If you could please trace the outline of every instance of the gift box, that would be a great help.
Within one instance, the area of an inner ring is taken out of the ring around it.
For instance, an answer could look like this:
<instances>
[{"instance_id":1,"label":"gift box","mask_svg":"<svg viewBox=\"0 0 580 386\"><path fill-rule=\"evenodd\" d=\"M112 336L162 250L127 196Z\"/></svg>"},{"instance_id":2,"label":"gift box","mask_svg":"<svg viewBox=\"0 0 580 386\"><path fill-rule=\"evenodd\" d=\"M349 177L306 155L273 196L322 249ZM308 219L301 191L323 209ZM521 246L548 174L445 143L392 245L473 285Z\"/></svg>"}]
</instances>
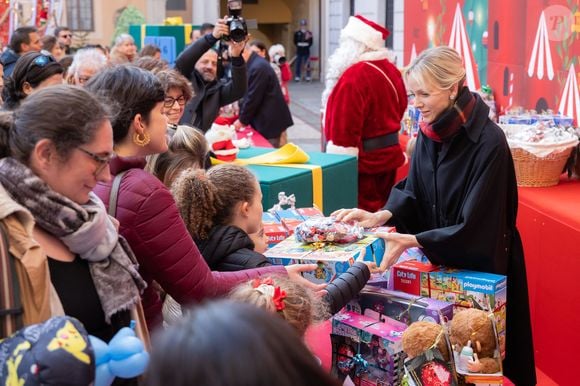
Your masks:
<instances>
[{"instance_id":1,"label":"gift box","mask_svg":"<svg viewBox=\"0 0 580 386\"><path fill-rule=\"evenodd\" d=\"M396 264L391 267L392 272L393 284L392 289L414 295L425 296L430 297L429 277L429 273L438 269L438 266L429 263L425 263L415 260L408 260Z\"/></svg>"},{"instance_id":2,"label":"gift box","mask_svg":"<svg viewBox=\"0 0 580 386\"><path fill-rule=\"evenodd\" d=\"M359 314L345 311L334 316L332 320L332 333L331 337L333 357L332 362L332 373L344 382L347 377L356 385L399 385L404 373L403 363L405 355L402 350L401 339L402 334L406 328L404 324L388 318L382 322L376 321Z\"/></svg>"},{"instance_id":3,"label":"gift box","mask_svg":"<svg viewBox=\"0 0 580 386\"><path fill-rule=\"evenodd\" d=\"M437 299L453 303L456 307L475 308L494 313L496 325L499 336L499 340L502 356L505 351L506 313L507 289L507 278L503 275L464 270L450 269L440 268L439 271L429 272L429 282L431 298Z\"/></svg>"},{"instance_id":4,"label":"gift box","mask_svg":"<svg viewBox=\"0 0 580 386\"><path fill-rule=\"evenodd\" d=\"M312 207L309 207L305 208L297 208L298 213L302 216L304 220L306 220L311 217L321 216L325 216L324 215L318 208Z\"/></svg>"},{"instance_id":5,"label":"gift box","mask_svg":"<svg viewBox=\"0 0 580 386\"><path fill-rule=\"evenodd\" d=\"M177 55L182 52L187 45L191 42L190 37L192 26L191 24L177 25L130 25L128 33L134 38L138 51L146 44L154 44L160 47L162 58L168 62L173 67Z\"/></svg>"},{"instance_id":6,"label":"gift box","mask_svg":"<svg viewBox=\"0 0 580 386\"><path fill-rule=\"evenodd\" d=\"M338 275L346 271L363 252L365 261L373 261L379 266L385 251L385 244L383 239L368 234L364 238L354 243L346 244L319 243L305 244L296 241L293 236L286 239L265 252L264 254L272 264L285 265L300 263L307 264L317 264L318 268L313 272L306 272L302 275L309 280L316 283L326 283L331 281Z\"/></svg>"},{"instance_id":7,"label":"gift box","mask_svg":"<svg viewBox=\"0 0 580 386\"><path fill-rule=\"evenodd\" d=\"M304 221L304 219L297 209L283 209L281 210L275 210L274 213L276 217L277 217L287 230L289 235L293 235L295 227Z\"/></svg>"},{"instance_id":8,"label":"gift box","mask_svg":"<svg viewBox=\"0 0 580 386\"><path fill-rule=\"evenodd\" d=\"M397 291L394 291L367 285L359 294L358 298L353 300L346 306L347 310L357 313L362 314L375 320L381 320L385 317L392 318L408 325L417 321L426 321L439 323L451 320L453 316L453 304L426 297L417 296Z\"/></svg>"},{"instance_id":9,"label":"gift box","mask_svg":"<svg viewBox=\"0 0 580 386\"><path fill-rule=\"evenodd\" d=\"M271 208L278 203L278 193L295 194L297 207L312 207L314 203L327 215L340 208L352 208L357 206L358 174L356 157L316 152L309 152L309 162L302 164L272 165L247 165L248 169L252 171L258 178L263 196L262 204L265 209ZM252 147L247 149L241 149L237 156L241 159L248 158L269 152L273 149ZM315 197L321 197L320 202L316 202ZM321 178L316 178L317 173L321 173Z\"/></svg>"}]
</instances>

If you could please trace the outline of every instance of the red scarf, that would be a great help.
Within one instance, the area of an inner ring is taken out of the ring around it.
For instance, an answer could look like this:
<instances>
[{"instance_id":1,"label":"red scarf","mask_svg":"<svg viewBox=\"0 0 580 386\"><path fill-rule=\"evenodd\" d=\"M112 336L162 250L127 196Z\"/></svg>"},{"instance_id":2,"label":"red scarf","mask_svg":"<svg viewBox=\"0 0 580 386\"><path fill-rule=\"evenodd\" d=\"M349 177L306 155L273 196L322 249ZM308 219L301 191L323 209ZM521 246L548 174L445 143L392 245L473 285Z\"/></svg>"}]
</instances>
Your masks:
<instances>
[{"instance_id":1,"label":"red scarf","mask_svg":"<svg viewBox=\"0 0 580 386\"><path fill-rule=\"evenodd\" d=\"M436 142L444 142L449 140L457 134L462 125L466 123L472 113L476 100L467 87L463 87L452 107L440 115L438 119L432 123L420 122L420 128L424 135Z\"/></svg>"}]
</instances>

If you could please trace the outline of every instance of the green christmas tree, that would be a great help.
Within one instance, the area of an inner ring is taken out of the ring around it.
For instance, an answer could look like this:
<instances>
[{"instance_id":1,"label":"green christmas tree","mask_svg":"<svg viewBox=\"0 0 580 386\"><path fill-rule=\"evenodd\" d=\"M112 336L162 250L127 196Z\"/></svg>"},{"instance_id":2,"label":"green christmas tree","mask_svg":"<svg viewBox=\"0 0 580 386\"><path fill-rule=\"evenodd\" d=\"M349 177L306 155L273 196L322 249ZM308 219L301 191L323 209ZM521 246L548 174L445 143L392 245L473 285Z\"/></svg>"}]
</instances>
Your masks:
<instances>
[{"instance_id":1,"label":"green christmas tree","mask_svg":"<svg viewBox=\"0 0 580 386\"><path fill-rule=\"evenodd\" d=\"M115 24L116 26L112 40L113 44L117 36L124 33L129 33L129 25L138 25L145 24L146 20L144 16L139 9L134 6L130 5L129 6L119 9L117 19Z\"/></svg>"}]
</instances>

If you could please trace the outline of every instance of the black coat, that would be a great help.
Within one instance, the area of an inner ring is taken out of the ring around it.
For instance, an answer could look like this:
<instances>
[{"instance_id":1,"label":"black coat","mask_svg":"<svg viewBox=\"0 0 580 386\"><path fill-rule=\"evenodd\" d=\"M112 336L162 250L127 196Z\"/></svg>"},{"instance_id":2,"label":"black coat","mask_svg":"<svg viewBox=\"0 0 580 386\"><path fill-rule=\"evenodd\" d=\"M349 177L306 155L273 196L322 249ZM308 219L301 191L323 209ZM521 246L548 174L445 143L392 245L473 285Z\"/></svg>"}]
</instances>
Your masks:
<instances>
[{"instance_id":1,"label":"black coat","mask_svg":"<svg viewBox=\"0 0 580 386\"><path fill-rule=\"evenodd\" d=\"M292 118L289 108L284 99L278 79L269 62L255 53L252 53L247 63L248 79L248 90L244 96L243 101L240 107L240 121L244 124L249 124L266 138L278 138L283 131L294 124Z\"/></svg>"},{"instance_id":2,"label":"black coat","mask_svg":"<svg viewBox=\"0 0 580 386\"><path fill-rule=\"evenodd\" d=\"M272 265L264 255L254 251L254 244L246 232L235 226L216 226L211 231L207 239L200 241L196 241L199 249L210 268L217 271L236 271Z\"/></svg>"},{"instance_id":3,"label":"black coat","mask_svg":"<svg viewBox=\"0 0 580 386\"><path fill-rule=\"evenodd\" d=\"M242 57L231 58L232 68L231 66L232 79L228 81L217 80L206 84L199 72L195 68L196 61L218 41L211 34L207 34L185 49L176 59L175 68L182 74L191 81L193 92L193 97L186 105L180 123L193 126L205 132L209 129L219 113L219 108L239 100L244 94L247 88L246 67Z\"/></svg>"},{"instance_id":4,"label":"black coat","mask_svg":"<svg viewBox=\"0 0 580 386\"><path fill-rule=\"evenodd\" d=\"M469 119L452 140L439 144L419 133L408 177L393 189L385 208L394 214L389 224L395 225L400 232L414 234L432 263L458 268L507 275L507 294L506 359L504 363L504 372L516 385L531 385L536 383L525 264L520 236L516 228L516 218L518 201L516 181L512 157L504 135L500 128L487 118L489 109L477 95L476 105Z\"/></svg>"}]
</instances>

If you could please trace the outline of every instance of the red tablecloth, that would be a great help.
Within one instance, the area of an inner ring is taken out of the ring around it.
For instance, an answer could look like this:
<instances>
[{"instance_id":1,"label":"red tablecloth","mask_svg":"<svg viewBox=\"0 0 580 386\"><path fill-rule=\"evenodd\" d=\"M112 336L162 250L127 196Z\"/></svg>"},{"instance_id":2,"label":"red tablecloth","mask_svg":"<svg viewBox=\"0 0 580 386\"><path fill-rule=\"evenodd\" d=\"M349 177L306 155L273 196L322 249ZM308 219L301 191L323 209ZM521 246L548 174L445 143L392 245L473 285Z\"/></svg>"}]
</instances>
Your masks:
<instances>
[{"instance_id":1,"label":"red tablecloth","mask_svg":"<svg viewBox=\"0 0 580 386\"><path fill-rule=\"evenodd\" d=\"M557 384L564 385L576 384L577 375L575 365L576 350L580 342L580 286L577 281L580 274L580 181L571 181L563 178L558 186L546 188L519 188L519 201L518 224L524 247L529 289L532 325L537 367Z\"/></svg>"},{"instance_id":2,"label":"red tablecloth","mask_svg":"<svg viewBox=\"0 0 580 386\"><path fill-rule=\"evenodd\" d=\"M251 137L252 142L255 147L260 147L273 148L270 142L254 129L246 125L246 128L242 131L237 131L237 138L239 139Z\"/></svg>"}]
</instances>

